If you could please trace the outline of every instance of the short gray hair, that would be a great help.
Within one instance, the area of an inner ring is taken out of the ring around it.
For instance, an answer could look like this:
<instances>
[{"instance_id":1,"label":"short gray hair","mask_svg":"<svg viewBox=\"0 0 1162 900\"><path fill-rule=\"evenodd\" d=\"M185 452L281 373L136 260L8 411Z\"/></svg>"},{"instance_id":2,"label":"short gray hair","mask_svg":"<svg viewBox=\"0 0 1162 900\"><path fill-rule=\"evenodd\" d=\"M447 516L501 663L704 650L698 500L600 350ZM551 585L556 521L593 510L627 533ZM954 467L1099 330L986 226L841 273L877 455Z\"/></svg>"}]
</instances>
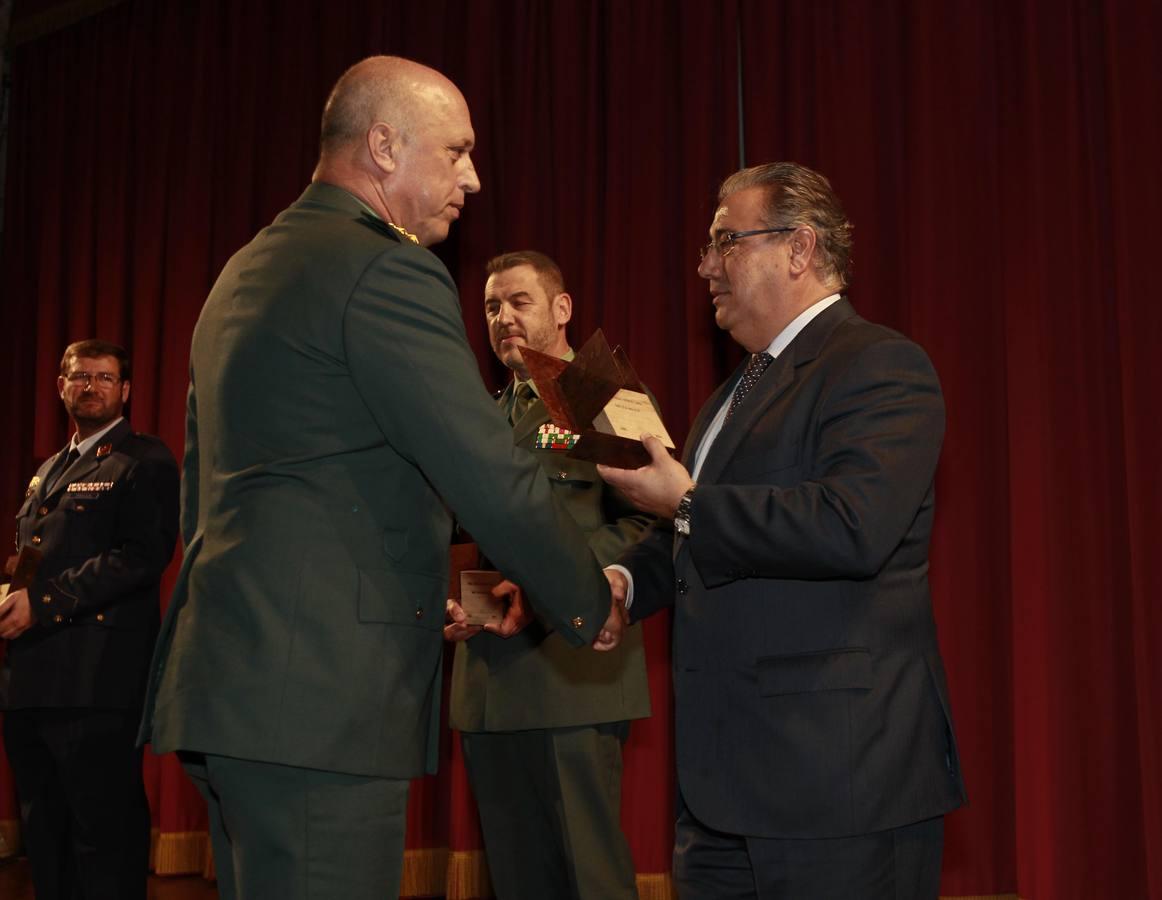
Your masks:
<instances>
[{"instance_id":1,"label":"short gray hair","mask_svg":"<svg viewBox=\"0 0 1162 900\"><path fill-rule=\"evenodd\" d=\"M766 200L762 219L768 227L809 225L817 235L815 262L817 270L824 281L838 280L840 287L846 287L850 281L853 227L826 177L804 166L791 162L775 162L742 169L726 178L719 189L719 202L731 194L754 187L764 187Z\"/></svg>"}]
</instances>

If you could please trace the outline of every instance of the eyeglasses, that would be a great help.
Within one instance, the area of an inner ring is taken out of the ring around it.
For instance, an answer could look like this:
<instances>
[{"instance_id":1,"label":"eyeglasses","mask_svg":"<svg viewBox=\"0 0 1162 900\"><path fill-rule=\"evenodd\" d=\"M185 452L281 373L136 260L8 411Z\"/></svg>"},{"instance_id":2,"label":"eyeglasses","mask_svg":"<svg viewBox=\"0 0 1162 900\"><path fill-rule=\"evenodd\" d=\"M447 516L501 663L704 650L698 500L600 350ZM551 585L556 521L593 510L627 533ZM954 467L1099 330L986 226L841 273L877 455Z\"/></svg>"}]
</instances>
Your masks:
<instances>
[{"instance_id":1,"label":"eyeglasses","mask_svg":"<svg viewBox=\"0 0 1162 900\"><path fill-rule=\"evenodd\" d=\"M737 241L747 237L771 233L790 232L795 230L796 226L786 226L788 227L768 228L723 233L699 249L699 261L703 261L711 251L717 252L720 258L724 258L735 249Z\"/></svg>"},{"instance_id":2,"label":"eyeglasses","mask_svg":"<svg viewBox=\"0 0 1162 900\"><path fill-rule=\"evenodd\" d=\"M121 381L121 377L106 372L90 373L82 371L68 374L64 377L70 384L79 386L83 384L87 386L91 383L95 382L102 387L113 387Z\"/></svg>"}]
</instances>

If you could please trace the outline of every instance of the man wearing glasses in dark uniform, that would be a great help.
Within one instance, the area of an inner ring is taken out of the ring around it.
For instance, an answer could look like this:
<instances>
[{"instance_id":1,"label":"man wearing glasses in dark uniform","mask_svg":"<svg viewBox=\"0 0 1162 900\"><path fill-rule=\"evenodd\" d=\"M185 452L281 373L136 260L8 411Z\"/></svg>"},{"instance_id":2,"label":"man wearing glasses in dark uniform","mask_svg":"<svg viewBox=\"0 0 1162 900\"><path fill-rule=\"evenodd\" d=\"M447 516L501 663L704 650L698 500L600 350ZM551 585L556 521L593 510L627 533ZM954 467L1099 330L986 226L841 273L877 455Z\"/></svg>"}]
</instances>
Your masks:
<instances>
[{"instance_id":1,"label":"man wearing glasses in dark uniform","mask_svg":"<svg viewBox=\"0 0 1162 900\"><path fill-rule=\"evenodd\" d=\"M20 802L22 828L37 900L76 897L124 900L146 897L151 820L142 777L142 750L135 746L148 668L159 623L159 581L176 545L179 479L175 458L159 438L133 432L123 414L130 392L130 361L122 347L96 339L70 344L61 361L58 391L76 430L68 445L42 465L31 481L17 519L16 549L31 548L42 556L28 586L7 593L0 607L0 637L8 642L0 678L0 709L4 709L4 739Z\"/></svg>"}]
</instances>

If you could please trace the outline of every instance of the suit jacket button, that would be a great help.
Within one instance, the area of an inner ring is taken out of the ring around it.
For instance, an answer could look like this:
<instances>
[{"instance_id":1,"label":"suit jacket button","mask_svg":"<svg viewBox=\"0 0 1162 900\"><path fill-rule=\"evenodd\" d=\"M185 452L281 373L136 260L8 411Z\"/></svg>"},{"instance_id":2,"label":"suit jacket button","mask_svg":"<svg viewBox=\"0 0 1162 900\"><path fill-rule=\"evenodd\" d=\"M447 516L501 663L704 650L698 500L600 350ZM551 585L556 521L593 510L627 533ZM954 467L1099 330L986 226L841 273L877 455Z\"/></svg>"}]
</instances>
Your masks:
<instances>
[{"instance_id":1,"label":"suit jacket button","mask_svg":"<svg viewBox=\"0 0 1162 900\"><path fill-rule=\"evenodd\" d=\"M688 585L685 579L681 578L677 578L677 590L680 595L685 595L688 589Z\"/></svg>"},{"instance_id":2,"label":"suit jacket button","mask_svg":"<svg viewBox=\"0 0 1162 900\"><path fill-rule=\"evenodd\" d=\"M40 535L34 535L31 539L31 543L34 545L38 545L41 544L42 540Z\"/></svg>"},{"instance_id":3,"label":"suit jacket button","mask_svg":"<svg viewBox=\"0 0 1162 900\"><path fill-rule=\"evenodd\" d=\"M64 621L64 615L58 614L54 616L53 621L58 624Z\"/></svg>"},{"instance_id":4,"label":"suit jacket button","mask_svg":"<svg viewBox=\"0 0 1162 900\"><path fill-rule=\"evenodd\" d=\"M417 620L423 618L424 614L424 610L421 608L417 608L415 612L415 616Z\"/></svg>"},{"instance_id":5,"label":"suit jacket button","mask_svg":"<svg viewBox=\"0 0 1162 900\"><path fill-rule=\"evenodd\" d=\"M572 626L576 629L582 628L584 624L583 618L579 616L575 616L571 621Z\"/></svg>"}]
</instances>

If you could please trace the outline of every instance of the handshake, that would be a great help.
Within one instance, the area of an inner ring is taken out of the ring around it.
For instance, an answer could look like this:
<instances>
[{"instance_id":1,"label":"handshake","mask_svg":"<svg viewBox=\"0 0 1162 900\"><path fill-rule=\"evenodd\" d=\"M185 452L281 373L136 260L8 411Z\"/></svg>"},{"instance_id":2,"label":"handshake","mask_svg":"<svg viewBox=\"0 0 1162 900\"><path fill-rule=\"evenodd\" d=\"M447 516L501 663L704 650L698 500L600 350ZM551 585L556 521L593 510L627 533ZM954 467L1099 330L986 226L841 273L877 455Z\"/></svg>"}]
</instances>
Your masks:
<instances>
[{"instance_id":1,"label":"handshake","mask_svg":"<svg viewBox=\"0 0 1162 900\"><path fill-rule=\"evenodd\" d=\"M489 598L497 603L502 611L498 621L481 622L466 611L460 599L447 598L444 638L449 641L461 641L469 639L484 631L507 639L521 631L534 619L533 610L526 602L522 588L507 579L501 579L487 591ZM628 615L625 605L628 582L621 572L609 568L605 572L611 588L611 606L609 615L591 646L594 650L608 651L617 647L628 624Z\"/></svg>"}]
</instances>

